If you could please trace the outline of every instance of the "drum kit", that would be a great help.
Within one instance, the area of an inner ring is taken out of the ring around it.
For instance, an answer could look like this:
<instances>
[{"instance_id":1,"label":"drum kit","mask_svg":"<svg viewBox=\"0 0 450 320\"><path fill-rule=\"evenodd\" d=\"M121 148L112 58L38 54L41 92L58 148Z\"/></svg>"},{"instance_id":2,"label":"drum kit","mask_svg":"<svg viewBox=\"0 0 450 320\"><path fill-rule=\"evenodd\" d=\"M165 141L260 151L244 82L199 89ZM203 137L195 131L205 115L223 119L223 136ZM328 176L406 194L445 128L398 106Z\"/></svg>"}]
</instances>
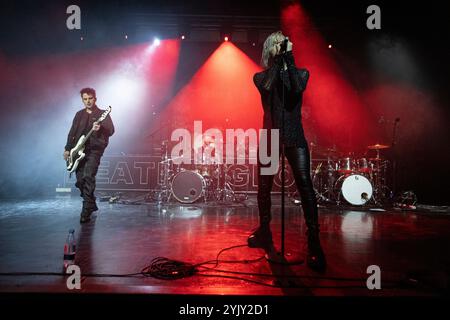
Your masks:
<instances>
[{"instance_id":1,"label":"drum kit","mask_svg":"<svg viewBox=\"0 0 450 320\"><path fill-rule=\"evenodd\" d=\"M376 152L373 157L355 157L354 153L344 155L333 148L323 148L311 143L310 151L312 160L317 155L321 155L322 159L315 163L311 160L311 175L318 202L322 204L348 204L358 206L371 205L380 205L388 199L390 190L387 183L387 176L390 162L382 156L380 152L391 147L382 144L368 145L367 150ZM228 166L204 158L199 161L189 163L200 163L189 165L180 165L169 155L169 142L165 139L161 145L161 154L159 184L160 186L153 197L159 202L168 202L175 200L181 203L189 204L202 200L206 202L210 201L226 203L237 201L236 195L230 182L232 175ZM196 148L215 150L214 140L204 136L203 140L194 144Z\"/></svg>"},{"instance_id":2,"label":"drum kit","mask_svg":"<svg viewBox=\"0 0 450 320\"><path fill-rule=\"evenodd\" d=\"M319 203L331 204L334 203L338 205L345 203L352 205L359 206L372 204L379 205L387 199L389 192L389 188L387 184L387 173L389 165L389 161L382 157L379 152L390 147L387 145L377 144L368 146L366 149L376 151L376 156L371 158L361 157L355 157L354 154L343 156L334 148L329 148L323 149L311 143L311 160L313 151L326 157L326 160L319 162L317 166L312 170L312 178L313 184L317 197Z\"/></svg>"},{"instance_id":3,"label":"drum kit","mask_svg":"<svg viewBox=\"0 0 450 320\"><path fill-rule=\"evenodd\" d=\"M169 154L168 141L163 141L161 149L162 158L160 162L160 186L156 193L156 200L159 202L169 202L173 199L181 203L189 204L202 200L205 202L212 201L228 203L236 201L236 196L230 183L228 171L228 167L222 164L217 164L209 158L203 156L199 164L185 165L175 164L174 158L171 158ZM195 143L194 146L198 149L205 149L215 150L214 140L210 139L206 136L201 143ZM195 163L192 158L190 163Z\"/></svg>"}]
</instances>

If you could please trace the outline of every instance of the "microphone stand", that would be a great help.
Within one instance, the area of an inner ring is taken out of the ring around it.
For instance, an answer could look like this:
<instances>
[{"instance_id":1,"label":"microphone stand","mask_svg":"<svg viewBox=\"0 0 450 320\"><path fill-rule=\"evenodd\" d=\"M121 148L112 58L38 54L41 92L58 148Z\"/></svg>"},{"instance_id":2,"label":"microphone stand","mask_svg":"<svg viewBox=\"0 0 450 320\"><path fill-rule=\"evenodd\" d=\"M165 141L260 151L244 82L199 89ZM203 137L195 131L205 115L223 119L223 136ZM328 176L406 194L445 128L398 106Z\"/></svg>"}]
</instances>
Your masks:
<instances>
[{"instance_id":1,"label":"microphone stand","mask_svg":"<svg viewBox=\"0 0 450 320\"><path fill-rule=\"evenodd\" d=\"M392 171L392 188L393 196L395 196L397 190L396 179L396 174L397 176L396 169L397 165L396 160L397 156L396 151L396 146L395 148L396 142L396 131L397 125L400 120L399 118L396 118L394 122L393 132L392 139L391 148L392 146L392 162L393 160L392 166L393 164Z\"/></svg>"},{"instance_id":2,"label":"microphone stand","mask_svg":"<svg viewBox=\"0 0 450 320\"><path fill-rule=\"evenodd\" d=\"M267 256L266 254L266 259L272 262L289 265L300 264L304 262L302 258L293 257L291 253L285 253L285 149L284 142L285 120L285 88L284 83L285 69L285 61L282 55L282 67L280 73L280 77L282 89L282 119L280 140L281 146L281 188L281 252L277 252L275 256Z\"/></svg>"}]
</instances>

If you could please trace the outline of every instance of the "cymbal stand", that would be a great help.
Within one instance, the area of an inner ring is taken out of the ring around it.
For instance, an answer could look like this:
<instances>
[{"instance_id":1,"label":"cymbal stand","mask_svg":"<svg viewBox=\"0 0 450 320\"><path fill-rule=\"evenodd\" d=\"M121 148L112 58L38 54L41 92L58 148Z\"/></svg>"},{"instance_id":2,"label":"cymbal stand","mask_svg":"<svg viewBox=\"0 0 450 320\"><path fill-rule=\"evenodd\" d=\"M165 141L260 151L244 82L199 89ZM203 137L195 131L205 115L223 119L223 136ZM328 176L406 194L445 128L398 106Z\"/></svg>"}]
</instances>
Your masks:
<instances>
[{"instance_id":1,"label":"cymbal stand","mask_svg":"<svg viewBox=\"0 0 450 320\"><path fill-rule=\"evenodd\" d=\"M376 193L379 199L381 198L381 200L385 201L389 199L390 193L392 190L388 185L386 180L387 170L388 161L384 160L378 165L377 174L378 174L376 188Z\"/></svg>"},{"instance_id":2,"label":"cymbal stand","mask_svg":"<svg viewBox=\"0 0 450 320\"><path fill-rule=\"evenodd\" d=\"M161 183L159 189L157 193L157 199L158 203L169 202L171 195L170 178L171 164L172 160L170 158L168 154L168 141L164 140L162 144L162 148L164 151L162 155L162 158L159 175Z\"/></svg>"},{"instance_id":3,"label":"cymbal stand","mask_svg":"<svg viewBox=\"0 0 450 320\"><path fill-rule=\"evenodd\" d=\"M378 206L382 204L379 201L380 198L383 198L383 185L381 177L382 171L382 163L381 165L382 160L380 156L379 150L378 149L376 150L377 154L377 155L375 159L375 165L373 169L373 173L372 180L374 183L374 188L372 197L374 204Z\"/></svg>"},{"instance_id":4,"label":"cymbal stand","mask_svg":"<svg viewBox=\"0 0 450 320\"><path fill-rule=\"evenodd\" d=\"M219 170L218 171L218 179L216 193L216 197L217 201L223 202L227 203L236 201L236 196L234 191L231 185L228 180L229 180L228 169L225 164L221 164L223 165L218 165ZM222 169L224 170L220 170L220 167L224 168ZM223 178L221 180L221 178L223 174Z\"/></svg>"},{"instance_id":5,"label":"cymbal stand","mask_svg":"<svg viewBox=\"0 0 450 320\"><path fill-rule=\"evenodd\" d=\"M326 201L329 202L334 198L334 188L335 180L334 176L335 172L335 168L333 166L333 162L330 155L328 153L327 160L327 187L325 193L327 194Z\"/></svg>"}]
</instances>

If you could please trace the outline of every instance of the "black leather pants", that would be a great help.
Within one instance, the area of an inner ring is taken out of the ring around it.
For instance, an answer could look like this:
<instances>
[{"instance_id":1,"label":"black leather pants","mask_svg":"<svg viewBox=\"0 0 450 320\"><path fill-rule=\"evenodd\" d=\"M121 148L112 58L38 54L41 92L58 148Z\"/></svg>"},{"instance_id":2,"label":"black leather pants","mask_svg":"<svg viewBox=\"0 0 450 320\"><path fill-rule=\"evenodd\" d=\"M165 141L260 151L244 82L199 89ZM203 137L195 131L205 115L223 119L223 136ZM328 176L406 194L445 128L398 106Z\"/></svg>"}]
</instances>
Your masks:
<instances>
[{"instance_id":1,"label":"black leather pants","mask_svg":"<svg viewBox=\"0 0 450 320\"><path fill-rule=\"evenodd\" d=\"M308 147L285 147L285 153L286 157L291 167L294 177L301 199L301 203L305 218L305 221L309 231L313 231L318 232L318 216L317 201L310 174L310 157ZM273 184L274 175L261 175L261 171L260 169L262 165L258 163L258 198L257 196L260 220L261 224L269 223L271 219L271 192Z\"/></svg>"},{"instance_id":2,"label":"black leather pants","mask_svg":"<svg viewBox=\"0 0 450 320\"><path fill-rule=\"evenodd\" d=\"M83 199L83 212L87 213L97 210L96 202L96 198L94 194L95 189L96 185L96 176L100 162L101 154L96 153L92 152L87 152L85 157L80 163L76 171L76 175L77 181L75 185L80 190L81 196Z\"/></svg>"}]
</instances>

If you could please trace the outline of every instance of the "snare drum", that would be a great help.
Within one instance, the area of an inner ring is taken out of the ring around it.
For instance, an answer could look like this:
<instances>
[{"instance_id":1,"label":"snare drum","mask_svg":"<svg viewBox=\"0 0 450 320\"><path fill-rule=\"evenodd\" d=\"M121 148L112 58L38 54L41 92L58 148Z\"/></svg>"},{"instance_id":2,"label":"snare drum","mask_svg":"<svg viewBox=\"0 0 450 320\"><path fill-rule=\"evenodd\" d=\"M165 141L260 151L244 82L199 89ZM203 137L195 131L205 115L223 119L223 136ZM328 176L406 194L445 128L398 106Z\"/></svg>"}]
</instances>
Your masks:
<instances>
[{"instance_id":1,"label":"snare drum","mask_svg":"<svg viewBox=\"0 0 450 320\"><path fill-rule=\"evenodd\" d=\"M205 179L198 173L193 171L189 171L181 171L174 176L172 180L171 188L172 194L179 202L186 203L192 203L196 201L203 196L204 196L206 185Z\"/></svg>"}]
</instances>

